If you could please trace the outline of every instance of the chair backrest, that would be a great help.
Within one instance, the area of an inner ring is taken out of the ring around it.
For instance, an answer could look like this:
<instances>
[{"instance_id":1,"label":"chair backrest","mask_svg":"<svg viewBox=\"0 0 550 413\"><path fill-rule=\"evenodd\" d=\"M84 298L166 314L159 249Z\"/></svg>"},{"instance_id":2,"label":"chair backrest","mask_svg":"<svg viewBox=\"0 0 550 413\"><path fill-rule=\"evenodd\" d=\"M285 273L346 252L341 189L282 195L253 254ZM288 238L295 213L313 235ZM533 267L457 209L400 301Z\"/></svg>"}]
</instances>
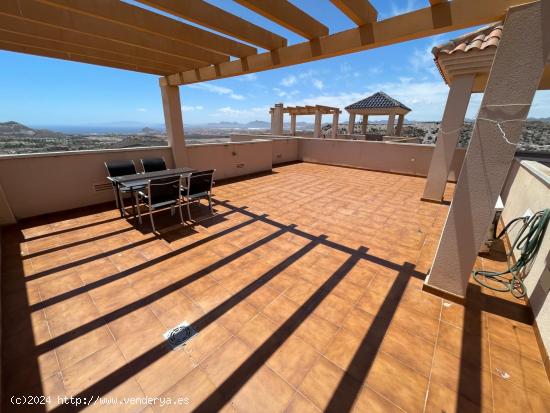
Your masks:
<instances>
[{"instance_id":1,"label":"chair backrest","mask_svg":"<svg viewBox=\"0 0 550 413\"><path fill-rule=\"evenodd\" d=\"M110 177L114 177L126 175L136 174L136 170L135 165L133 160L110 160L105 162L105 165L107 169L108 173Z\"/></svg>"},{"instance_id":2,"label":"chair backrest","mask_svg":"<svg viewBox=\"0 0 550 413\"><path fill-rule=\"evenodd\" d=\"M171 200L175 200L179 199L180 195L180 188L181 182L179 176L172 176L170 177L156 178L148 181L148 196L150 204L155 204Z\"/></svg>"},{"instance_id":3,"label":"chair backrest","mask_svg":"<svg viewBox=\"0 0 550 413\"><path fill-rule=\"evenodd\" d=\"M166 166L164 158L143 158L145 159L141 159L141 162L144 172L152 172L166 170Z\"/></svg>"},{"instance_id":4,"label":"chair backrest","mask_svg":"<svg viewBox=\"0 0 550 413\"><path fill-rule=\"evenodd\" d=\"M194 195L211 191L213 181L213 177L215 170L205 170L191 173L188 177L187 182L187 195Z\"/></svg>"}]
</instances>

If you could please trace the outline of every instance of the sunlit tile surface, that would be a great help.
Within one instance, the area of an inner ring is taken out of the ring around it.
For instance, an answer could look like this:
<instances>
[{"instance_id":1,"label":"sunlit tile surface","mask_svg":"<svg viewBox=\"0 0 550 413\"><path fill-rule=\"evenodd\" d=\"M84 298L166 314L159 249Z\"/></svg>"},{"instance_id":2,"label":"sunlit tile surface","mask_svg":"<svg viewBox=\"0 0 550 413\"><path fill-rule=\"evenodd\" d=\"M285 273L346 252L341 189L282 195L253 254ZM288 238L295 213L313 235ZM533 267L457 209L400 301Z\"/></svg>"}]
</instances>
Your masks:
<instances>
[{"instance_id":1,"label":"sunlit tile surface","mask_svg":"<svg viewBox=\"0 0 550 413\"><path fill-rule=\"evenodd\" d=\"M4 390L6 411L19 411L9 401L12 395L50 395L49 405L26 410L60 409L58 396L107 397L111 405L100 399L90 409L101 411L218 411L257 412L358 411L463 412L550 411L550 390L526 305L505 295L494 295L471 284L466 307L448 302L420 290L433 257L449 206L419 201L425 182L423 178L304 163L276 167L272 173L224 183L215 188L216 216L192 226L183 226L168 212L157 217L160 236L152 234L145 218L142 229L119 217L112 204L31 219L2 231L2 291ZM162 333L186 320L199 332L183 348L173 351L166 344ZM492 268L505 266L499 257L479 257L477 265ZM206 207L196 208L194 216L208 213ZM447 186L447 200L455 187Z\"/></svg>"}]
</instances>

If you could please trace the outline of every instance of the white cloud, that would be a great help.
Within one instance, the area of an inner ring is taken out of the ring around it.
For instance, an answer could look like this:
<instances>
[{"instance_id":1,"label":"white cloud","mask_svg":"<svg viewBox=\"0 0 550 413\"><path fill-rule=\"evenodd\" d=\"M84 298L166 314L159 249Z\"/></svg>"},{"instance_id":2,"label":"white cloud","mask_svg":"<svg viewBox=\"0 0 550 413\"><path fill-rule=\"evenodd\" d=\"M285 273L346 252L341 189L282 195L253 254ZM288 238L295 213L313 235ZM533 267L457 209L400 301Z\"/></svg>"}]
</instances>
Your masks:
<instances>
[{"instance_id":1,"label":"white cloud","mask_svg":"<svg viewBox=\"0 0 550 413\"><path fill-rule=\"evenodd\" d=\"M289 87L297 83L297 80L296 76L292 75L290 75L282 79L281 84L282 85L286 87Z\"/></svg>"},{"instance_id":2,"label":"white cloud","mask_svg":"<svg viewBox=\"0 0 550 413\"><path fill-rule=\"evenodd\" d=\"M182 106L182 111L194 111L203 110L204 108L204 107L199 105L195 106L184 106L186 105Z\"/></svg>"},{"instance_id":3,"label":"white cloud","mask_svg":"<svg viewBox=\"0 0 550 413\"><path fill-rule=\"evenodd\" d=\"M232 120L236 119L243 120L253 120L253 118L259 116L266 119L269 112L269 106L261 107L256 107L240 109L234 108L230 106L218 108L214 115L214 116L219 117L223 117L227 118L228 114L232 118L224 120Z\"/></svg>"},{"instance_id":4,"label":"white cloud","mask_svg":"<svg viewBox=\"0 0 550 413\"><path fill-rule=\"evenodd\" d=\"M322 90L324 88L324 84L321 80L317 79L313 79L312 82L314 87L320 90Z\"/></svg>"},{"instance_id":5,"label":"white cloud","mask_svg":"<svg viewBox=\"0 0 550 413\"><path fill-rule=\"evenodd\" d=\"M255 73L251 73L239 77L238 79L241 81L253 81L257 80L257 76Z\"/></svg>"},{"instance_id":6,"label":"white cloud","mask_svg":"<svg viewBox=\"0 0 550 413\"><path fill-rule=\"evenodd\" d=\"M394 16L410 12L416 9L416 0L407 0L406 4L404 6L400 6L396 5L394 1L391 2L391 15L389 16Z\"/></svg>"},{"instance_id":7,"label":"white cloud","mask_svg":"<svg viewBox=\"0 0 550 413\"><path fill-rule=\"evenodd\" d=\"M137 108L136 111L141 112L147 112L147 109L145 108L139 107L141 108Z\"/></svg>"},{"instance_id":8,"label":"white cloud","mask_svg":"<svg viewBox=\"0 0 550 413\"><path fill-rule=\"evenodd\" d=\"M235 100L244 100L245 98L243 95L237 94L231 89L226 87L218 86L212 84L206 83L198 83L189 85L190 88L192 88L206 91L220 95L226 95Z\"/></svg>"}]
</instances>

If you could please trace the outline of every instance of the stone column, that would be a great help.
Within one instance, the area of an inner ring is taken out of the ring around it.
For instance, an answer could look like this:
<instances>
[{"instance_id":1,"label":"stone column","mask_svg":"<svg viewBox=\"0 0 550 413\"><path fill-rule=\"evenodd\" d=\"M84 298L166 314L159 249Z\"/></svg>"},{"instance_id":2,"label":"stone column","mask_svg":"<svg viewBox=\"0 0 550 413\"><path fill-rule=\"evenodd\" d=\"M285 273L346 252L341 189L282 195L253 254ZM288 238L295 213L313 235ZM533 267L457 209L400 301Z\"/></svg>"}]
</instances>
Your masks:
<instances>
[{"instance_id":1,"label":"stone column","mask_svg":"<svg viewBox=\"0 0 550 413\"><path fill-rule=\"evenodd\" d=\"M452 161L459 138L460 134L458 129L462 127L469 102L475 77L474 73L455 77L451 85L436 143L432 157L423 196L422 199L438 201L442 200L446 185Z\"/></svg>"},{"instance_id":2,"label":"stone column","mask_svg":"<svg viewBox=\"0 0 550 413\"><path fill-rule=\"evenodd\" d=\"M425 283L425 287L444 291L464 298L476 258L495 213L494 208L512 163L520 136L549 54L550 41L545 22L550 21L550 5L547 1L530 3L510 8L505 21L501 40L498 46L481 105L447 219L430 273ZM487 121L513 121L500 124L505 137L495 122Z\"/></svg>"},{"instance_id":3,"label":"stone column","mask_svg":"<svg viewBox=\"0 0 550 413\"><path fill-rule=\"evenodd\" d=\"M271 129L271 133L274 135L282 135L283 133L283 104L281 103L276 103L273 109Z\"/></svg>"},{"instance_id":4,"label":"stone column","mask_svg":"<svg viewBox=\"0 0 550 413\"><path fill-rule=\"evenodd\" d=\"M354 133L355 121L356 114L354 113L350 113L349 117L348 130L348 134L350 134L350 135Z\"/></svg>"},{"instance_id":5,"label":"stone column","mask_svg":"<svg viewBox=\"0 0 550 413\"><path fill-rule=\"evenodd\" d=\"M291 135L294 136L296 135L296 120L297 116L294 112L292 115L291 113L291 118L290 127Z\"/></svg>"},{"instance_id":6,"label":"stone column","mask_svg":"<svg viewBox=\"0 0 550 413\"><path fill-rule=\"evenodd\" d=\"M168 143L172 150L174 163L176 167L180 167L189 166L187 152L185 142L183 126L183 120L180 97L178 86L160 85L166 130Z\"/></svg>"},{"instance_id":7,"label":"stone column","mask_svg":"<svg viewBox=\"0 0 550 413\"><path fill-rule=\"evenodd\" d=\"M401 114L398 116L398 120L396 128L396 136L401 136L402 129L404 121L404 116L405 115Z\"/></svg>"},{"instance_id":8,"label":"stone column","mask_svg":"<svg viewBox=\"0 0 550 413\"><path fill-rule=\"evenodd\" d=\"M394 129L395 117L395 113L391 113L388 117L387 130L386 134L390 136L394 136Z\"/></svg>"},{"instance_id":9,"label":"stone column","mask_svg":"<svg viewBox=\"0 0 550 413\"><path fill-rule=\"evenodd\" d=\"M368 115L363 115L362 120L361 128L361 132L364 136L367 132L368 118Z\"/></svg>"},{"instance_id":10,"label":"stone column","mask_svg":"<svg viewBox=\"0 0 550 413\"><path fill-rule=\"evenodd\" d=\"M314 138L320 138L321 133L321 129L322 115L320 111L316 111L315 115L314 132Z\"/></svg>"},{"instance_id":11,"label":"stone column","mask_svg":"<svg viewBox=\"0 0 550 413\"><path fill-rule=\"evenodd\" d=\"M339 117L339 112L338 110L333 113L332 132L332 138L335 139L337 138L338 131Z\"/></svg>"}]
</instances>

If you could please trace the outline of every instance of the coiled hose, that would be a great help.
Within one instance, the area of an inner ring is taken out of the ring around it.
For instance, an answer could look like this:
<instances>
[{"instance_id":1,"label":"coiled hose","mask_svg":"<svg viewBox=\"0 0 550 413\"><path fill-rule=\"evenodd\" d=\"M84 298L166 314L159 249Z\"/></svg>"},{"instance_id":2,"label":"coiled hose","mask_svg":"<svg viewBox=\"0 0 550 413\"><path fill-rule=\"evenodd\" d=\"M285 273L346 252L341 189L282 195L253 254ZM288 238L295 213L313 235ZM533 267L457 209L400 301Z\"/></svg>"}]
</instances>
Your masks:
<instances>
[{"instance_id":1,"label":"coiled hose","mask_svg":"<svg viewBox=\"0 0 550 413\"><path fill-rule=\"evenodd\" d=\"M524 270L536 255L542 243L546 229L550 220L550 209L545 209L537 212L529 218L525 217L519 217L514 219L507 224L500 233L497 238L501 238L507 231L510 226L519 221L523 221L523 225L516 238L507 256L509 264L511 262L512 255L515 249L521 250L521 254L515 264L508 266L508 270L501 272L496 272L477 270L472 273L475 280L481 285L491 290L505 292L509 291L517 298L525 297L526 291L523 281L524 275ZM489 279L494 283L488 284Z\"/></svg>"}]
</instances>

